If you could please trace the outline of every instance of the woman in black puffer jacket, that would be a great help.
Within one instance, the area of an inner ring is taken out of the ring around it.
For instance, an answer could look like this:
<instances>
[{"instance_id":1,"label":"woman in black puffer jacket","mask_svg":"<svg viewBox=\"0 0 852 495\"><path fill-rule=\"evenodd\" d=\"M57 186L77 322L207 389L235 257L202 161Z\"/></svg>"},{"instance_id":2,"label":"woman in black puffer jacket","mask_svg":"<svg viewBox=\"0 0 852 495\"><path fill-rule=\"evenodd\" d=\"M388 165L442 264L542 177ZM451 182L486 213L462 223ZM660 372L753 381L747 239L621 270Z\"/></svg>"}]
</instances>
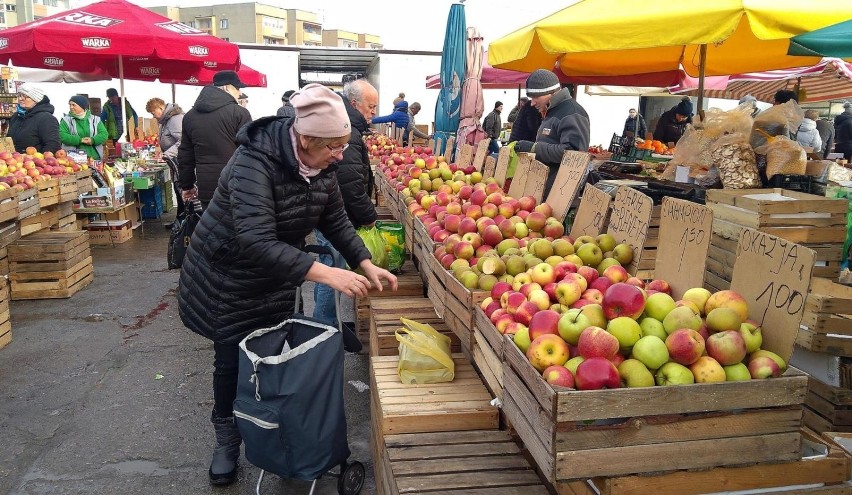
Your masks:
<instances>
[{"instance_id":1,"label":"woman in black puffer jacket","mask_svg":"<svg viewBox=\"0 0 852 495\"><path fill-rule=\"evenodd\" d=\"M370 263L370 256L346 215L336 176L330 165L340 159L350 135L350 122L340 97L324 86L312 84L290 97L298 115L295 119L263 118L243 127L237 135L239 147L221 174L215 193L193 234L181 271L178 299L180 317L188 328L214 341L214 407L212 416L217 442L209 472L211 483L228 484L235 480L241 439L233 420L233 404L236 394L239 352L238 344L250 331L278 324L294 312L295 291L305 280L323 283L349 296L366 296L369 286L381 286L381 279L389 281L391 288L396 290L396 277ZM362 268L366 277L347 270L325 266L303 251L306 237L317 227L352 266Z\"/></svg>"}]
</instances>

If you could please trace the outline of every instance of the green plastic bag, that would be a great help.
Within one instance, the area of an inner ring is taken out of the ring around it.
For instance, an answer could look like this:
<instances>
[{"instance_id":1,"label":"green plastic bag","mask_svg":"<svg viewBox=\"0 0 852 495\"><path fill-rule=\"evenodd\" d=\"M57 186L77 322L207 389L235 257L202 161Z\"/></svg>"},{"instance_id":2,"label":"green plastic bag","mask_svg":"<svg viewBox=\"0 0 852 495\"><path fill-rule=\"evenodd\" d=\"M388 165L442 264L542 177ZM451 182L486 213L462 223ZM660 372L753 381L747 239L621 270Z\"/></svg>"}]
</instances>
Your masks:
<instances>
[{"instance_id":1,"label":"green plastic bag","mask_svg":"<svg viewBox=\"0 0 852 495\"><path fill-rule=\"evenodd\" d=\"M519 160L519 155L514 149L516 142L512 142L508 144L510 151L510 156L509 163L507 169L506 178L509 179L514 177Z\"/></svg>"},{"instance_id":2,"label":"green plastic bag","mask_svg":"<svg viewBox=\"0 0 852 495\"><path fill-rule=\"evenodd\" d=\"M399 271L404 263L406 258L405 251L405 233L404 226L397 222L387 222L377 221L376 225L378 229L385 241L388 258L388 270L395 273Z\"/></svg>"},{"instance_id":3,"label":"green plastic bag","mask_svg":"<svg viewBox=\"0 0 852 495\"><path fill-rule=\"evenodd\" d=\"M438 332L429 325L406 319L400 318L404 326L394 333L399 344L398 376L403 384L419 384L440 383L454 381L454 362L452 358L450 349L451 341L449 337Z\"/></svg>"},{"instance_id":4,"label":"green plastic bag","mask_svg":"<svg viewBox=\"0 0 852 495\"><path fill-rule=\"evenodd\" d=\"M357 235L361 238L371 255L373 265L386 269L388 268L388 259L386 243L382 235L376 227L370 228L361 228L357 229Z\"/></svg>"}]
</instances>

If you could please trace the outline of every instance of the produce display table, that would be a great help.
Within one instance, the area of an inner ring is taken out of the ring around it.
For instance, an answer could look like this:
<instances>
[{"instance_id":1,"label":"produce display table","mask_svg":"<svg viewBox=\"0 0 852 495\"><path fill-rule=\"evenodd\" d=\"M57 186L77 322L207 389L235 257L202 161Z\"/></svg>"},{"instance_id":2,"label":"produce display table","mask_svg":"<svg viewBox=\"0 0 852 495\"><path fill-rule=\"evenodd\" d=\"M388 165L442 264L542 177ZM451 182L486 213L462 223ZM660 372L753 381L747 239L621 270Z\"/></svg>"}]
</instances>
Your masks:
<instances>
[{"instance_id":1,"label":"produce display table","mask_svg":"<svg viewBox=\"0 0 852 495\"><path fill-rule=\"evenodd\" d=\"M369 331L370 339L370 356L398 356L398 343L395 336L395 331L401 327L400 317L403 316L421 323L430 325L437 331L451 338L451 352L461 352L461 345L458 338L448 327L441 318L437 317L434 309L429 300L422 297L397 297L374 299L369 311L370 327Z\"/></svg>"},{"instance_id":2,"label":"produce display table","mask_svg":"<svg viewBox=\"0 0 852 495\"><path fill-rule=\"evenodd\" d=\"M397 276L398 289L393 293L386 285L382 291L375 289L369 290L367 297L355 297L355 321L356 331L362 343L369 345L370 341L371 307L373 301L384 299L415 298L412 303L423 297L424 289L422 281L411 261L407 261L403 266ZM404 300L403 305L409 303Z\"/></svg>"}]
</instances>

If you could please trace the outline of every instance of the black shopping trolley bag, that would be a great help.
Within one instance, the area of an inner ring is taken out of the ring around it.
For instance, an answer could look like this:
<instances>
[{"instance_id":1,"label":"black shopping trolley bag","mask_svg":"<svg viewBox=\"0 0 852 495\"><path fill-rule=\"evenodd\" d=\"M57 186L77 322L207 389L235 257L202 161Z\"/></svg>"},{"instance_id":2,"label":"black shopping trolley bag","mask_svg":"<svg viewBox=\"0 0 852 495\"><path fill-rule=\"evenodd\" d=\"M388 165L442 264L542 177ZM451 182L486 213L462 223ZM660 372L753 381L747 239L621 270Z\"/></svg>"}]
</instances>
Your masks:
<instances>
[{"instance_id":1,"label":"black shopping trolley bag","mask_svg":"<svg viewBox=\"0 0 852 495\"><path fill-rule=\"evenodd\" d=\"M240 343L239 378L234 415L245 445L245 453L248 460L257 467L285 478L313 480L347 460L350 454L347 442L347 432L343 396L343 347L341 331L337 328L320 323L310 318L297 314L275 327L254 331Z\"/></svg>"}]
</instances>

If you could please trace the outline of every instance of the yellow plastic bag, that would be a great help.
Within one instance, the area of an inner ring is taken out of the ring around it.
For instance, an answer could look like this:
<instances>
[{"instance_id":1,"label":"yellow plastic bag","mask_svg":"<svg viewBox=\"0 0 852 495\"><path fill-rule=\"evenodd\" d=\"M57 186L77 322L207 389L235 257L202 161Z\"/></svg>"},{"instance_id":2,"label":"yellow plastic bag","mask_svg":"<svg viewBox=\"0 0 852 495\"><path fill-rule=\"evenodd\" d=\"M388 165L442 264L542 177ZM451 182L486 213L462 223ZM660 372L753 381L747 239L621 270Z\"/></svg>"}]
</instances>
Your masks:
<instances>
[{"instance_id":1,"label":"yellow plastic bag","mask_svg":"<svg viewBox=\"0 0 852 495\"><path fill-rule=\"evenodd\" d=\"M404 328L399 329L394 333L399 344L399 353L398 372L401 382L405 384L424 384L448 382L454 380L454 364L450 351L450 338L441 334L428 325L401 318Z\"/></svg>"}]
</instances>

